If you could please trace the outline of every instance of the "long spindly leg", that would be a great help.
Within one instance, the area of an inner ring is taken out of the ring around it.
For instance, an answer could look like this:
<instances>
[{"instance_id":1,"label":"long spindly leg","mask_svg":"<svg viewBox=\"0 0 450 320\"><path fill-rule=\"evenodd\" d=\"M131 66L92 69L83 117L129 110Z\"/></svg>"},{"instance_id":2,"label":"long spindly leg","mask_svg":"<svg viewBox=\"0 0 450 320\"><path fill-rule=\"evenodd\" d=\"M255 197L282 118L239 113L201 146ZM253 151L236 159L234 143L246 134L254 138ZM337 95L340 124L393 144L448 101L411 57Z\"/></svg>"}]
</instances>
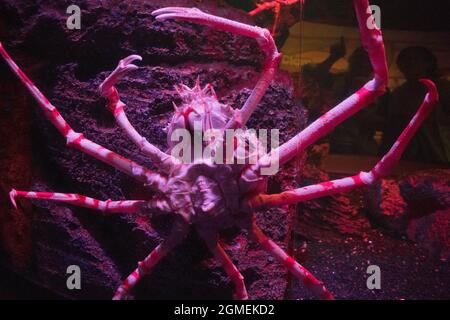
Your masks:
<instances>
[{"instance_id":1,"label":"long spindly leg","mask_svg":"<svg viewBox=\"0 0 450 320\"><path fill-rule=\"evenodd\" d=\"M155 10L152 14L160 21L167 19L176 19L204 25L217 29L245 36L256 39L261 48L266 55L266 59L261 76L251 94L241 109L227 124L225 129L233 129L245 126L245 125L261 100L274 77L282 56L278 51L275 43L269 31L255 26L252 26L227 19L204 13L200 10L195 8L171 7Z\"/></svg>"},{"instance_id":2,"label":"long spindly leg","mask_svg":"<svg viewBox=\"0 0 450 320\"><path fill-rule=\"evenodd\" d=\"M216 243L215 247L211 248L210 249L214 255L216 259L220 262L226 272L233 282L235 286L235 299L240 300L248 300L248 296L244 280L244 278L237 268L233 263L220 244Z\"/></svg>"},{"instance_id":3,"label":"long spindly leg","mask_svg":"<svg viewBox=\"0 0 450 320\"><path fill-rule=\"evenodd\" d=\"M275 1L271 1L273 2L266 2L261 4L257 4L257 7L253 10L247 13L250 14L248 15L254 16L264 11L269 9L273 9L278 3Z\"/></svg>"},{"instance_id":4,"label":"long spindly leg","mask_svg":"<svg viewBox=\"0 0 450 320\"><path fill-rule=\"evenodd\" d=\"M66 139L68 145L94 157L143 182L158 189L165 180L162 176L151 171L134 162L123 157L87 139L81 134L74 131L64 119L58 111L32 82L21 70L8 54L0 42L0 53L11 69L18 77L37 101L47 118Z\"/></svg>"},{"instance_id":5,"label":"long spindly leg","mask_svg":"<svg viewBox=\"0 0 450 320\"><path fill-rule=\"evenodd\" d=\"M355 93L315 121L305 129L287 142L266 156L261 158L259 162L259 166L267 166L273 161L277 161L280 166L302 153L305 149L320 138L327 134L339 124L363 108L369 105L378 97L385 92L388 81L388 71L385 51L382 34L375 24L369 26L367 21L372 21L371 11L367 0L354 0L354 6L359 23L359 27L363 46L368 53L374 72L374 79L370 81Z\"/></svg>"},{"instance_id":6,"label":"long spindly leg","mask_svg":"<svg viewBox=\"0 0 450 320\"><path fill-rule=\"evenodd\" d=\"M143 60L139 55L131 55L121 60L116 68L105 80L100 86L99 88L101 95L108 99L108 107L111 111L120 127L125 131L130 138L140 149L147 156L158 165L159 164L168 171L177 163L177 160L169 155L163 152L155 146L148 142L148 140L139 134L135 128L133 127L125 113L124 109L126 105L121 100L118 91L115 86L117 82L121 80L127 73L138 68L138 67L132 63L137 60Z\"/></svg>"},{"instance_id":7,"label":"long spindly leg","mask_svg":"<svg viewBox=\"0 0 450 320\"><path fill-rule=\"evenodd\" d=\"M76 194L71 194L47 192L17 191L13 189L10 193L10 199L16 209L17 207L16 199L19 197L31 199L40 199L66 203L86 208L98 210L104 213L134 213L139 211L146 202L147 201L136 200L116 201L106 200L108 201L103 201Z\"/></svg>"},{"instance_id":8,"label":"long spindly leg","mask_svg":"<svg viewBox=\"0 0 450 320\"><path fill-rule=\"evenodd\" d=\"M143 277L151 272L153 269L161 260L165 256L186 237L190 226L184 221L180 219L174 221L171 233L168 238L159 245L142 261L138 263L138 267L133 271L119 287L114 295L113 300L120 300L124 298L138 282Z\"/></svg>"},{"instance_id":9,"label":"long spindly leg","mask_svg":"<svg viewBox=\"0 0 450 320\"><path fill-rule=\"evenodd\" d=\"M235 286L235 293L234 298L238 300L248 300L248 296L244 280L244 278L222 247L217 241L217 239L210 240L214 237L203 237L208 246L209 249L214 256L217 261L221 264L227 274L233 282Z\"/></svg>"},{"instance_id":10,"label":"long spindly leg","mask_svg":"<svg viewBox=\"0 0 450 320\"><path fill-rule=\"evenodd\" d=\"M370 172L362 172L355 176L322 183L284 192L279 194L268 195L262 194L256 196L249 201L251 207L286 205L347 191L365 185L370 185L389 174L393 167L399 160L409 142L425 120L438 100L438 92L434 83L429 80L420 80L428 87L428 92L421 106L413 118L392 147L389 151L377 164Z\"/></svg>"},{"instance_id":11,"label":"long spindly leg","mask_svg":"<svg viewBox=\"0 0 450 320\"><path fill-rule=\"evenodd\" d=\"M311 290L315 295L321 299L328 300L334 299L333 295L327 290L323 283L316 279L307 269L302 266L291 257L281 248L273 241L266 236L254 221L253 226L251 231L253 235L264 249L271 254L293 274L297 278Z\"/></svg>"},{"instance_id":12,"label":"long spindly leg","mask_svg":"<svg viewBox=\"0 0 450 320\"><path fill-rule=\"evenodd\" d=\"M272 36L276 36L280 22L281 18L281 11L282 5L291 5L296 3L300 1L301 0L275 0L277 1L272 1L263 3L261 4L257 4L257 8L256 8L248 13L249 15L254 16L265 10L269 9L273 9L274 13L274 23L272 29ZM305 0L302 0L302 4L303 2Z\"/></svg>"},{"instance_id":13,"label":"long spindly leg","mask_svg":"<svg viewBox=\"0 0 450 320\"><path fill-rule=\"evenodd\" d=\"M281 7L280 3L276 3L276 5L274 8L274 13L275 17L274 22L272 29L272 35L275 36L277 35L278 28L280 23L281 15Z\"/></svg>"}]
</instances>

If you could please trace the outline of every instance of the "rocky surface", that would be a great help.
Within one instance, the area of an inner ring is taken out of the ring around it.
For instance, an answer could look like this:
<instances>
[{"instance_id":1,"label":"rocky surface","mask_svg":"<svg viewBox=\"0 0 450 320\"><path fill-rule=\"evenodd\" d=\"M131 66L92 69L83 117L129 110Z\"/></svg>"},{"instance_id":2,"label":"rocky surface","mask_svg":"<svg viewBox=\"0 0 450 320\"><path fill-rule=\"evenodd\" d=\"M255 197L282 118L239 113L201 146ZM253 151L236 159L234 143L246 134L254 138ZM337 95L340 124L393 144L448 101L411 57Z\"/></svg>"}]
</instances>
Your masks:
<instances>
[{"instance_id":1,"label":"rocky surface","mask_svg":"<svg viewBox=\"0 0 450 320\"><path fill-rule=\"evenodd\" d=\"M438 211L426 216L412 220L409 225L407 230L407 234L410 239L428 250L433 255L444 261L450 261L450 209Z\"/></svg>"},{"instance_id":2,"label":"rocky surface","mask_svg":"<svg viewBox=\"0 0 450 320\"><path fill-rule=\"evenodd\" d=\"M450 246L449 240L450 234L449 222L450 194L450 170L442 169L432 169L434 170L419 171L406 177L398 179L384 179L376 185L370 188L367 194L368 214L371 221L391 232L405 236L427 249L435 256L448 261Z\"/></svg>"},{"instance_id":3,"label":"rocky surface","mask_svg":"<svg viewBox=\"0 0 450 320\"><path fill-rule=\"evenodd\" d=\"M439 169L420 171L410 175L400 180L399 184L403 198L407 204L410 212L411 218L418 218L429 215L440 210L445 210L450 208L450 170L448 169Z\"/></svg>"},{"instance_id":4,"label":"rocky surface","mask_svg":"<svg viewBox=\"0 0 450 320\"><path fill-rule=\"evenodd\" d=\"M202 84L212 83L222 101L238 108L244 103L258 77L262 56L255 41L202 27L169 21L165 23L155 22L150 14L155 8L167 5L193 6L196 1L139 1L133 2L79 1L82 12L82 31L69 31L65 26L65 10L69 2L42 1L38 3L0 0L2 19L10 31L4 44L74 128L96 142L144 165L152 166L118 128L96 88L119 60L129 54L137 53L143 56L141 68L122 81L118 87L127 106L127 113L133 125L153 143L162 148L166 147L165 128L173 110L172 101L179 102L173 85L182 83L192 86L198 76ZM14 173L11 162L1 161L9 178L2 181L2 222L18 214L30 228L19 242L27 247L7 245L21 234L17 226L2 229L2 260L4 265L57 295L69 298L110 299L116 287L162 239L166 234L171 220L129 215L102 217L91 211L44 201L22 201L19 213L7 209L7 191L13 187L42 191L74 192L102 199L135 199L152 196L150 192L121 173L77 151L66 148L64 141L30 100L20 106L16 103L19 98L10 96L10 109L19 114L30 114L34 125L32 134L17 137L11 122L8 127L11 135L27 142L26 148L11 151L11 157L22 155L26 160L20 167L31 176L26 179ZM216 265L202 242L193 232L189 238L161 263L135 290L135 298L142 299L187 298L232 298L233 287L220 267ZM283 298L287 285L286 270L261 251L238 230L224 232L223 239L225 247L245 277L250 296L256 299ZM303 109L293 103L293 90L289 76L279 73L249 125L253 128L279 129L283 140L298 132L304 125L306 117ZM261 211L257 215L258 222L268 234L285 247L288 239L288 222L294 212L288 208ZM83 273L83 290L68 291L65 286L67 265L80 265ZM203 1L200 7L210 12L245 22L251 21L244 13L226 6L212 6L210 1ZM297 167L293 166L272 180L270 186L294 187ZM13 256L25 257L25 261L19 269ZM2 147L11 149L10 141L2 140ZM29 122L19 119L19 123L29 130ZM32 145L33 154L22 153Z\"/></svg>"},{"instance_id":5,"label":"rocky surface","mask_svg":"<svg viewBox=\"0 0 450 320\"><path fill-rule=\"evenodd\" d=\"M410 177L385 180L373 188L362 188L348 193L305 202L298 206L298 211L292 228L291 245L297 259L322 280L339 299L448 299L450 295L450 285L448 252L450 247L449 238L449 203L447 209L422 211L427 214L419 218L412 217L408 208L411 192L422 194L424 189L428 190L427 202L430 208L447 196L448 170L418 172ZM336 178L307 163L302 174L301 185L305 185ZM380 266L381 273L381 290L367 290L366 282L368 277L367 268L372 265ZM291 299L305 299L314 298L297 281L291 281L287 297ZM373 212L373 203L378 203L377 211ZM374 189L379 190L374 195ZM410 189L411 184L416 187Z\"/></svg>"},{"instance_id":6,"label":"rocky surface","mask_svg":"<svg viewBox=\"0 0 450 320\"><path fill-rule=\"evenodd\" d=\"M410 218L410 213L408 209L408 205L401 193L401 189L398 181L391 179L384 179L368 189L367 197L367 201L369 216L374 223L400 234L405 234Z\"/></svg>"}]
</instances>

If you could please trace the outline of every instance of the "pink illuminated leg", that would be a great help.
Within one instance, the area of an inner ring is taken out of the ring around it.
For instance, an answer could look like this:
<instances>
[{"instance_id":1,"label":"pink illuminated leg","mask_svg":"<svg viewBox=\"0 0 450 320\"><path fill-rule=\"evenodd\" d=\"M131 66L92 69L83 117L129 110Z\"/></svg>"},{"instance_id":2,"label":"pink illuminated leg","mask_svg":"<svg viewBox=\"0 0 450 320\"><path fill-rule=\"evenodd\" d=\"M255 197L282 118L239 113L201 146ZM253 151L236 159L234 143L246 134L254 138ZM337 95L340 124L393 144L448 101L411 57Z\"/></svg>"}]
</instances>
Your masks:
<instances>
[{"instance_id":1,"label":"pink illuminated leg","mask_svg":"<svg viewBox=\"0 0 450 320\"><path fill-rule=\"evenodd\" d=\"M156 247L144 260L138 263L138 267L130 274L117 290L112 300L120 300L124 298L138 282L143 277L151 272L156 265L177 245L185 238L189 229L189 226L181 220L176 220L169 238Z\"/></svg>"},{"instance_id":2,"label":"pink illuminated leg","mask_svg":"<svg viewBox=\"0 0 450 320\"><path fill-rule=\"evenodd\" d=\"M125 158L87 139L81 134L74 131L64 119L58 111L22 71L4 49L0 42L0 53L11 69L18 77L37 101L47 118L66 139L68 145L92 156L97 159L102 161L131 176L136 178L158 189L163 182L164 184L164 178L156 174L132 161Z\"/></svg>"},{"instance_id":3,"label":"pink illuminated leg","mask_svg":"<svg viewBox=\"0 0 450 320\"><path fill-rule=\"evenodd\" d=\"M272 35L275 36L277 35L277 33L281 17L281 6L278 2L277 4L274 8L274 13L275 17L274 22L272 29Z\"/></svg>"},{"instance_id":4,"label":"pink illuminated leg","mask_svg":"<svg viewBox=\"0 0 450 320\"><path fill-rule=\"evenodd\" d=\"M150 273L154 266L158 264L161 259L166 255L168 250L165 247L164 242L155 248L144 260L138 263L138 267L127 277L119 287L113 296L113 300L120 300L124 298L138 282L145 275Z\"/></svg>"},{"instance_id":5,"label":"pink illuminated leg","mask_svg":"<svg viewBox=\"0 0 450 320\"><path fill-rule=\"evenodd\" d=\"M131 139L140 149L143 153L150 157L151 160L158 164L162 164L162 167L169 170L177 163L177 160L163 152L149 142L136 131L129 121L124 111L125 105L120 99L119 93L115 87L115 84L125 76L130 71L138 69L137 65L131 64L136 60L143 60L139 55L131 55L120 61L117 67L105 81L99 87L101 93L109 102L108 106L120 127L126 132Z\"/></svg>"},{"instance_id":6,"label":"pink illuminated leg","mask_svg":"<svg viewBox=\"0 0 450 320\"><path fill-rule=\"evenodd\" d=\"M438 100L438 92L434 83L429 80L420 80L428 87L428 92L421 107L390 150L374 168L369 172L362 172L358 175L305 187L277 194L269 195L261 194L249 200L250 207L271 206L277 206L291 204L347 191L365 185L370 185L381 178L387 176L390 172L395 164L398 162L408 143L425 120Z\"/></svg>"},{"instance_id":7,"label":"pink illuminated leg","mask_svg":"<svg viewBox=\"0 0 450 320\"><path fill-rule=\"evenodd\" d=\"M176 19L204 25L217 29L253 38L257 41L263 51L266 55L266 61L261 76L251 94L242 108L227 124L225 129L233 129L245 126L245 125L261 100L274 77L280 61L281 61L281 55L278 51L275 43L269 31L258 27L245 24L219 17L205 13L195 8L168 7L157 10L152 13L158 21L169 19Z\"/></svg>"},{"instance_id":8,"label":"pink illuminated leg","mask_svg":"<svg viewBox=\"0 0 450 320\"><path fill-rule=\"evenodd\" d=\"M332 294L326 289L322 282L316 279L307 269L302 266L291 257L273 241L266 236L258 226L254 222L253 226L252 233L264 249L271 254L293 274L297 278L309 289L318 297L325 300L333 300L334 298Z\"/></svg>"},{"instance_id":9,"label":"pink illuminated leg","mask_svg":"<svg viewBox=\"0 0 450 320\"><path fill-rule=\"evenodd\" d=\"M371 29L366 25L371 15L369 8L369 4L367 0L354 0L354 5L358 20L362 43L368 53L374 72L374 79L369 82L354 94L318 119L297 135L274 151L272 155L268 155L262 158L259 162L259 166L266 166L272 161L279 161L280 166L284 164L302 152L309 146L320 138L327 134L339 124L363 108L371 104L374 100L385 92L388 81L388 73L385 50L381 31L375 25Z\"/></svg>"},{"instance_id":10,"label":"pink illuminated leg","mask_svg":"<svg viewBox=\"0 0 450 320\"><path fill-rule=\"evenodd\" d=\"M253 16L258 14L263 11L270 9L273 9L275 18L274 23L272 29L272 36L276 36L280 22L281 18L281 11L282 5L291 5L296 3L300 1L301 0L274 0L276 1L265 2L261 4L257 4L257 8L249 12L249 15Z\"/></svg>"},{"instance_id":11,"label":"pink illuminated leg","mask_svg":"<svg viewBox=\"0 0 450 320\"><path fill-rule=\"evenodd\" d=\"M225 271L230 278L233 282L235 286L235 299L240 300L247 300L248 296L244 281L244 278L224 250L220 244L216 242L215 243L211 243L207 241L208 246L210 250L213 254L215 258L223 267Z\"/></svg>"},{"instance_id":12,"label":"pink illuminated leg","mask_svg":"<svg viewBox=\"0 0 450 320\"><path fill-rule=\"evenodd\" d=\"M278 3L275 1L271 1L273 2L266 2L261 4L257 4L257 8L249 12L249 15L254 16L264 11L269 9L273 9Z\"/></svg>"},{"instance_id":13,"label":"pink illuminated leg","mask_svg":"<svg viewBox=\"0 0 450 320\"><path fill-rule=\"evenodd\" d=\"M15 208L17 208L16 199L17 197L21 197L31 199L37 199L48 200L66 203L78 206L101 211L105 213L133 213L138 211L147 201L110 201L112 200L103 201L91 198L76 194L70 194L46 192L37 192L19 191L13 189L10 193L10 198Z\"/></svg>"}]
</instances>

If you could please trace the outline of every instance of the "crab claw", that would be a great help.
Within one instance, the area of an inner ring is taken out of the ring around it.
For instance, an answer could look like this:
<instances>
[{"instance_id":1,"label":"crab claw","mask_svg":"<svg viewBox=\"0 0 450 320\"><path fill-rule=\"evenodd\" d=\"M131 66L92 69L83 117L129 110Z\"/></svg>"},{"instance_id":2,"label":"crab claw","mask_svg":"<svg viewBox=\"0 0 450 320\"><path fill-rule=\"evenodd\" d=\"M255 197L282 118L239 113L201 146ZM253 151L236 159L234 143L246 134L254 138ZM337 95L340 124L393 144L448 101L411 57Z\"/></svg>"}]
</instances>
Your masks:
<instances>
[{"instance_id":1,"label":"crab claw","mask_svg":"<svg viewBox=\"0 0 450 320\"><path fill-rule=\"evenodd\" d=\"M213 27L226 23L227 19L221 18L204 12L197 8L175 7L166 7L153 11L152 14L157 21L164 21L168 19L175 19L208 26Z\"/></svg>"},{"instance_id":2,"label":"crab claw","mask_svg":"<svg viewBox=\"0 0 450 320\"><path fill-rule=\"evenodd\" d=\"M202 16L207 16L207 14L196 8L176 7L166 7L153 11L152 14L157 21L162 21L167 19L176 18L186 20L192 20L196 18L202 18Z\"/></svg>"},{"instance_id":3,"label":"crab claw","mask_svg":"<svg viewBox=\"0 0 450 320\"><path fill-rule=\"evenodd\" d=\"M115 70L105 80L99 87L100 93L101 91L102 96L106 96L114 85L125 76L128 72L133 71L138 69L139 67L132 63L135 61L142 61L142 57L138 55L131 55L121 60Z\"/></svg>"},{"instance_id":4,"label":"crab claw","mask_svg":"<svg viewBox=\"0 0 450 320\"><path fill-rule=\"evenodd\" d=\"M139 67L133 64L131 64L135 61L142 61L142 57L138 55L131 55L121 60L118 65L115 71L121 74L124 74L130 71L139 69L137 68Z\"/></svg>"},{"instance_id":5,"label":"crab claw","mask_svg":"<svg viewBox=\"0 0 450 320\"><path fill-rule=\"evenodd\" d=\"M430 80L426 79L420 79L419 82L420 82L426 86L428 91L428 95L427 100L428 98L429 102L433 104L438 102L439 100L439 94L435 84Z\"/></svg>"},{"instance_id":6,"label":"crab claw","mask_svg":"<svg viewBox=\"0 0 450 320\"><path fill-rule=\"evenodd\" d=\"M15 209L18 209L16 201L16 198L18 195L17 191L14 189L12 189L9 194L10 200L13 205Z\"/></svg>"}]
</instances>

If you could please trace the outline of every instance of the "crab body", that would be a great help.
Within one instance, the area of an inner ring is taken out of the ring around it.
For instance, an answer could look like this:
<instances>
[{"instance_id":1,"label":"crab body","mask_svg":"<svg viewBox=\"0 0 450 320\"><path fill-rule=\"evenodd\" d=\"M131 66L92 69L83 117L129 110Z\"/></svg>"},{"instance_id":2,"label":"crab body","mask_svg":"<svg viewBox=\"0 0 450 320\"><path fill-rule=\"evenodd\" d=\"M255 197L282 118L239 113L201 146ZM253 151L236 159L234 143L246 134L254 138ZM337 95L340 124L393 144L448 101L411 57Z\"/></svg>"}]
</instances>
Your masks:
<instances>
[{"instance_id":1,"label":"crab body","mask_svg":"<svg viewBox=\"0 0 450 320\"><path fill-rule=\"evenodd\" d=\"M318 297L324 299L332 299L333 295L306 269L263 233L256 223L253 213L257 208L286 205L347 191L372 184L389 173L400 157L412 137L427 117L438 98L437 88L430 80L422 80L428 91L421 107L392 148L371 171L344 178L274 194L266 194L267 169L283 165L305 151L308 147L358 111L369 105L386 90L388 75L385 50L381 31L376 27L368 29L366 21L373 20L368 0L353 0L363 44L369 55L374 71L374 78L353 94L282 145L267 153L253 131L244 126L257 107L270 84L274 79L281 56L269 31L205 13L195 8L167 7L152 12L158 24L170 18L199 24L255 39L266 57L259 80L242 108L237 110L219 102L211 85L201 88L199 81L192 89L182 84L176 88L183 101L180 107L174 105L175 111L167 129L169 150L164 153L138 133L128 120L125 111L126 106L121 100L115 85L126 74L138 68L133 62L142 59L138 54L124 58L100 86L100 94L108 100L108 105L118 124L146 156L160 169L156 173L99 145L73 130L58 111L21 70L0 44L0 54L37 101L44 114L66 140L68 146L75 148L121 171L154 190L156 196L149 200L103 201L76 194L18 191L13 189L10 193L11 202L17 207L16 198L21 197L56 201L98 210L108 215L120 213L136 214L148 210L157 209L176 216L169 236L148 255L117 289L113 299L123 299L140 279L151 272L156 264L184 239L192 225L204 240L211 252L235 285L235 299L247 299L248 295L243 277L221 246L218 240L218 232L224 228L238 226L243 228L270 254ZM231 130L241 131L229 140L227 133ZM175 137L188 137L181 145ZM199 145L206 148L201 152L196 152ZM292 2L278 0L276 4ZM194 143L199 135L200 143Z\"/></svg>"},{"instance_id":2,"label":"crab body","mask_svg":"<svg viewBox=\"0 0 450 320\"><path fill-rule=\"evenodd\" d=\"M261 158L265 150L255 133L244 128L234 135L227 142L223 136L223 131L226 125L239 111L219 102L213 88L209 84L202 88L198 79L193 89L185 85L177 86L176 90L182 99L182 103L179 107L174 104L175 113L167 127L169 151L180 160L171 170L163 195L159 200L161 210L170 207L170 211L179 214L186 222L194 224L199 228L216 231L235 226L251 225L251 214L247 207L240 205L250 193L264 192L266 188L266 179L262 178L249 181L242 176L245 169L249 167L251 158ZM180 143L175 137L177 130L187 133L188 141L182 141L181 145L185 154L175 154ZM200 144L200 153L196 154L195 149L195 143ZM200 137L196 141L192 141L189 137ZM227 150L226 142L230 143L231 150ZM254 149L250 148L255 145Z\"/></svg>"}]
</instances>

